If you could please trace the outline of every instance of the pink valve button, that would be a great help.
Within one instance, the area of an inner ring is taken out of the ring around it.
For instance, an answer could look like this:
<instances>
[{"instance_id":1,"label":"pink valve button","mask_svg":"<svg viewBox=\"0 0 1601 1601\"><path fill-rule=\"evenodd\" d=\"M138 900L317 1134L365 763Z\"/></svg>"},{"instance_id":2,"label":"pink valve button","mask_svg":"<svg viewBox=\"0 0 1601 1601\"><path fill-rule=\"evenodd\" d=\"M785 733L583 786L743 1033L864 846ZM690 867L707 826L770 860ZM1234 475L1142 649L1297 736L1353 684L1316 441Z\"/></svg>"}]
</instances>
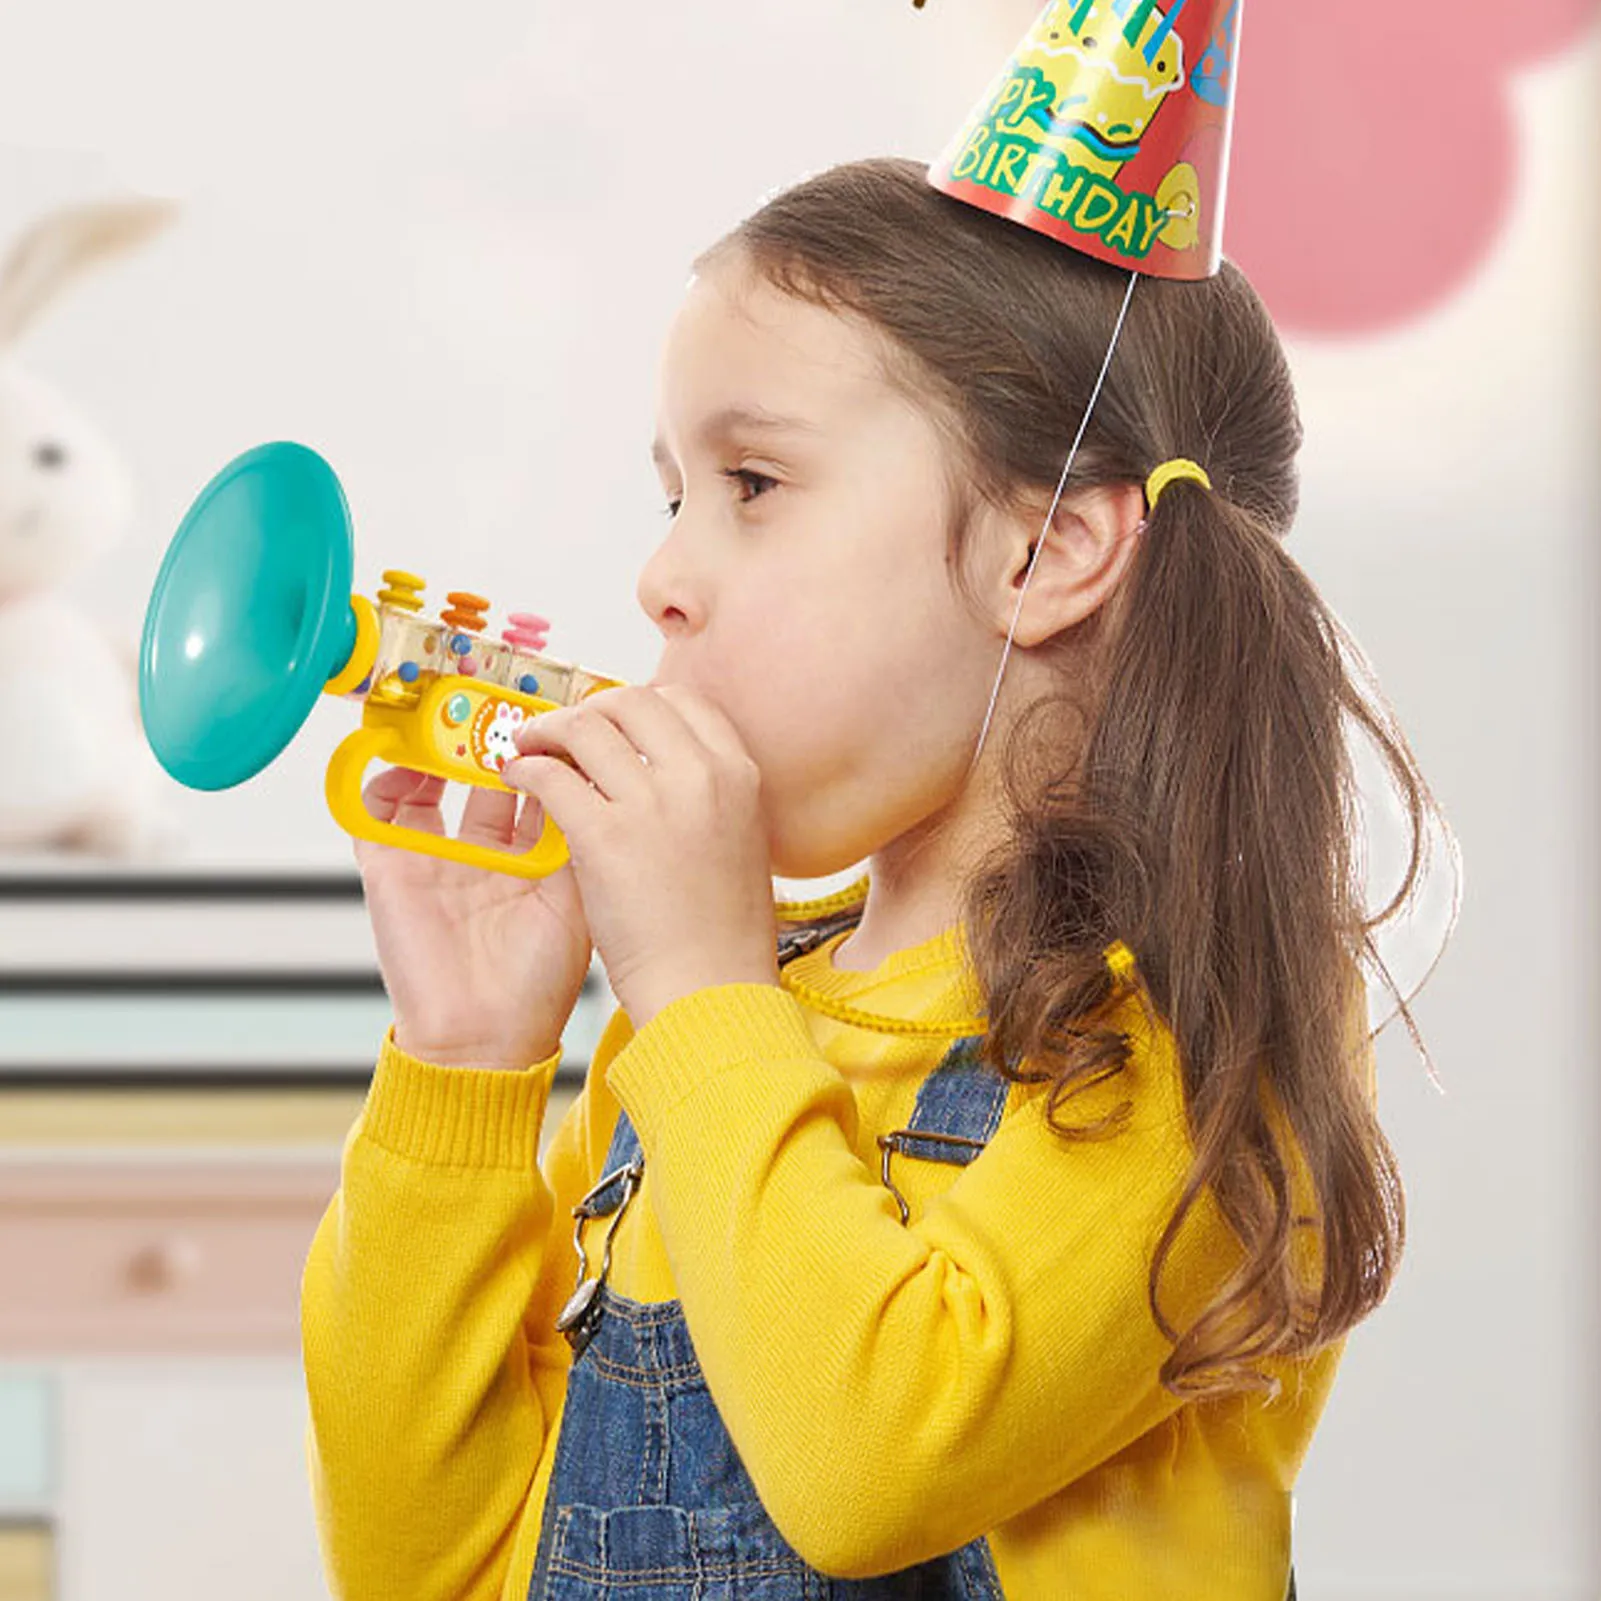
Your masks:
<instances>
[{"instance_id":1,"label":"pink valve button","mask_svg":"<svg viewBox=\"0 0 1601 1601\"><path fill-rule=\"evenodd\" d=\"M503 631L502 638L515 649L536 652L544 650L550 625L548 620L533 614L517 613L509 616L510 627Z\"/></svg>"}]
</instances>

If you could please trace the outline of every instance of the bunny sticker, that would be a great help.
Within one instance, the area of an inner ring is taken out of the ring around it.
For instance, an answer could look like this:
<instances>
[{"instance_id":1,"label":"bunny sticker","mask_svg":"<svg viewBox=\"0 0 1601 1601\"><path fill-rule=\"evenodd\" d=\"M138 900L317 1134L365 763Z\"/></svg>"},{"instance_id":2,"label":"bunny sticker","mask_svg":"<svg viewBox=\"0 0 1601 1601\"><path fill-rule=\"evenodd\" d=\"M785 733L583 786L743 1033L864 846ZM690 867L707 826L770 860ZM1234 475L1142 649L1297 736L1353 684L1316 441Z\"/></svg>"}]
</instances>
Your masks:
<instances>
[{"instance_id":1,"label":"bunny sticker","mask_svg":"<svg viewBox=\"0 0 1601 1601\"><path fill-rule=\"evenodd\" d=\"M523 707L500 701L486 701L473 724L473 749L482 766L496 774L517 755L516 735L526 714Z\"/></svg>"},{"instance_id":2,"label":"bunny sticker","mask_svg":"<svg viewBox=\"0 0 1601 1601\"><path fill-rule=\"evenodd\" d=\"M65 286L93 264L133 248L170 221L175 208L170 202L145 199L74 207L47 215L16 240L0 269L0 752L7 783L0 789L0 850L75 850L133 858L164 850L172 838L158 802L161 779L140 732L131 644L119 649L70 595L69 583L123 538L133 509L130 478L115 449L69 401L19 363L12 352L20 336Z\"/></svg>"}]
</instances>

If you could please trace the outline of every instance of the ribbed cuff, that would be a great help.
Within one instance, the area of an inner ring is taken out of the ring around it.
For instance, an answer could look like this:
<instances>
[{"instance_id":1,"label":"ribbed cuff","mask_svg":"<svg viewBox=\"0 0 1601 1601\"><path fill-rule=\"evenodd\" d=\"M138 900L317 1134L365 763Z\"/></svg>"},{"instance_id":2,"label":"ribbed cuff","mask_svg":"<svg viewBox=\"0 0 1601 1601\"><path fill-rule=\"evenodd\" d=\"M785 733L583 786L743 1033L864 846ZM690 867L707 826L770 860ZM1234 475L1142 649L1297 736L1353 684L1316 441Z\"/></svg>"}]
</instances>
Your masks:
<instances>
[{"instance_id":1,"label":"ribbed cuff","mask_svg":"<svg viewBox=\"0 0 1601 1601\"><path fill-rule=\"evenodd\" d=\"M395 1046L392 1028L386 1032L358 1131L375 1143L409 1160L440 1166L531 1170L537 1163L543 1117L561 1052L522 1071L437 1066L410 1055Z\"/></svg>"},{"instance_id":2,"label":"ribbed cuff","mask_svg":"<svg viewBox=\"0 0 1601 1601\"><path fill-rule=\"evenodd\" d=\"M626 1110L643 1142L679 1105L709 1081L734 1068L793 1060L826 1067L797 1002L788 992L774 984L738 983L712 986L678 998L657 1012L623 1047L607 1067L606 1084Z\"/></svg>"}]
</instances>

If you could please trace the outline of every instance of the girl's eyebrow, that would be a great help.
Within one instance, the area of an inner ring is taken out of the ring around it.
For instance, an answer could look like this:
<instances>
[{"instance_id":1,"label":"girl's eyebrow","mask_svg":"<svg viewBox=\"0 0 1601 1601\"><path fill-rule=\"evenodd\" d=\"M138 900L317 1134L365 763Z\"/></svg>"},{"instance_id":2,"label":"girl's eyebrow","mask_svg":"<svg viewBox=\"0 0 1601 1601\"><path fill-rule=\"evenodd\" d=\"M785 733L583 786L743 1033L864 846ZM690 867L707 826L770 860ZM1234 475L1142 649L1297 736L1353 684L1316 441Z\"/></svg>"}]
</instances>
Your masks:
<instances>
[{"instance_id":1,"label":"girl's eyebrow","mask_svg":"<svg viewBox=\"0 0 1601 1601\"><path fill-rule=\"evenodd\" d=\"M816 435L822 431L816 424L802 419L781 416L757 406L735 404L722 408L707 419L700 431L701 438L708 443L719 443L735 431L775 434L786 432ZM659 435L651 444L651 457L658 467L667 465L671 457Z\"/></svg>"}]
</instances>

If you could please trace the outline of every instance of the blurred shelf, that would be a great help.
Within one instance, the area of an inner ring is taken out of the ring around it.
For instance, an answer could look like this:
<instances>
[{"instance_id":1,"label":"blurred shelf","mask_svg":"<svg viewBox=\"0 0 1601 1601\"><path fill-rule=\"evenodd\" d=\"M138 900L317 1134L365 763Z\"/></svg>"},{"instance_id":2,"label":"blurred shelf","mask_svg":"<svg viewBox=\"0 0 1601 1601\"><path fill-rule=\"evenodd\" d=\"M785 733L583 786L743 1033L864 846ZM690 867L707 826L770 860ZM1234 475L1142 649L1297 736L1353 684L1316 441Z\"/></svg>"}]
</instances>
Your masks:
<instances>
[{"instance_id":1,"label":"blurred shelf","mask_svg":"<svg viewBox=\"0 0 1601 1601\"><path fill-rule=\"evenodd\" d=\"M7 987L81 984L87 986L142 979L168 987L181 982L237 982L258 975L262 982L324 981L350 987L380 988L376 953L359 880L351 877L171 875L14 874L0 871L0 983Z\"/></svg>"},{"instance_id":2,"label":"blurred shelf","mask_svg":"<svg viewBox=\"0 0 1601 1601\"><path fill-rule=\"evenodd\" d=\"M126 1154L231 1148L261 1153L280 1150L291 1156L313 1148L339 1149L362 1107L366 1089L329 1086L261 1088L219 1086L179 1089L138 1086L26 1088L0 1086L0 1160L32 1159L41 1154L93 1151L103 1159L120 1159ZM581 1076L564 1074L553 1087L544 1125L547 1140L579 1090Z\"/></svg>"},{"instance_id":3,"label":"blurred shelf","mask_svg":"<svg viewBox=\"0 0 1601 1601\"><path fill-rule=\"evenodd\" d=\"M153 985L132 989L118 985L100 991L0 993L0 1082L102 1081L126 1074L152 1081L267 1079L365 1082L393 1016L385 993L257 992L174 992Z\"/></svg>"},{"instance_id":4,"label":"blurred shelf","mask_svg":"<svg viewBox=\"0 0 1601 1601\"><path fill-rule=\"evenodd\" d=\"M44 1147L166 1148L183 1145L339 1146L366 1099L364 1087L170 1089L127 1086L112 1088L0 1088L0 1151Z\"/></svg>"},{"instance_id":5,"label":"blurred shelf","mask_svg":"<svg viewBox=\"0 0 1601 1601\"><path fill-rule=\"evenodd\" d=\"M58 859L0 854L0 902L164 902L229 901L360 902L363 897L361 877L353 873L241 872L197 865L168 869L120 869L109 863L89 861L67 862Z\"/></svg>"},{"instance_id":6,"label":"blurred shelf","mask_svg":"<svg viewBox=\"0 0 1601 1601\"><path fill-rule=\"evenodd\" d=\"M249 974L60 975L0 981L0 1086L30 1087L140 1084L151 1087L208 1085L365 1087L393 1015L382 985L315 974L273 979ZM592 973L564 1034L563 1078L581 1078L614 1003L605 982Z\"/></svg>"},{"instance_id":7,"label":"blurred shelf","mask_svg":"<svg viewBox=\"0 0 1601 1601\"><path fill-rule=\"evenodd\" d=\"M51 1601L57 1594L55 1573L56 1563L54 1535L50 1524L43 1520L17 1520L0 1513L0 1601Z\"/></svg>"},{"instance_id":8,"label":"blurred shelf","mask_svg":"<svg viewBox=\"0 0 1601 1601\"><path fill-rule=\"evenodd\" d=\"M56 1486L55 1450L58 1411L57 1386L54 1376L46 1370L7 1369L0 1372L0 1521L35 1517L49 1508Z\"/></svg>"},{"instance_id":9,"label":"blurred shelf","mask_svg":"<svg viewBox=\"0 0 1601 1601\"><path fill-rule=\"evenodd\" d=\"M338 1152L332 1151L293 1162L242 1160L225 1152L208 1161L149 1160L108 1163L89 1156L0 1164L0 1275L8 1290L0 1305L0 1352L8 1357L67 1352L294 1351L298 1348L298 1292L307 1246L339 1183Z\"/></svg>"}]
</instances>

